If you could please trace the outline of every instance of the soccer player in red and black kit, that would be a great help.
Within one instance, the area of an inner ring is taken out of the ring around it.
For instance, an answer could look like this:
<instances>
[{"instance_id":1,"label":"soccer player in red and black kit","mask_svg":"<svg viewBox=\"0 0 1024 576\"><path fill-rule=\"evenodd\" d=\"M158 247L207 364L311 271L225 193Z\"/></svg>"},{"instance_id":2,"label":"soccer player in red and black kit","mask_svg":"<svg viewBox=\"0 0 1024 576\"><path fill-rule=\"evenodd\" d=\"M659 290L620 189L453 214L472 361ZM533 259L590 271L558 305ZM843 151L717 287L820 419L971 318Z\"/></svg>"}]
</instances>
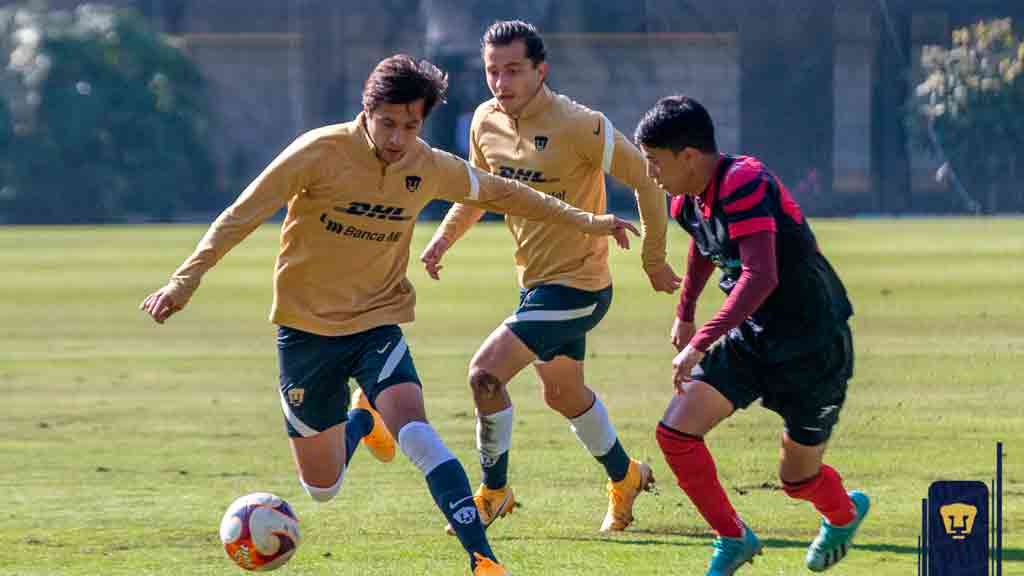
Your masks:
<instances>
[{"instance_id":1,"label":"soccer player in red and black kit","mask_svg":"<svg viewBox=\"0 0 1024 576\"><path fill-rule=\"evenodd\" d=\"M719 154L710 115L700 103L686 96L663 97L642 119L634 136L647 158L649 175L673 196L671 214L692 238L683 290L672 330L672 342L680 352L673 361L675 392L657 429L658 442L681 487L718 535L707 576L730 575L762 551L758 538L733 509L717 477L714 461L702 438L723 420L760 397L764 406L780 414L784 421L779 474L787 496L811 502L823 517L819 534L809 547L806 559L809 570L822 571L841 561L870 507L869 498L860 491L846 492L838 471L822 463L826 444L844 401L853 363L852 336L846 320L853 314L844 286L820 250L805 217L782 183L754 157ZM693 317L697 300L715 266L721 269L720 287L728 296L714 317L696 331Z\"/></svg>"}]
</instances>

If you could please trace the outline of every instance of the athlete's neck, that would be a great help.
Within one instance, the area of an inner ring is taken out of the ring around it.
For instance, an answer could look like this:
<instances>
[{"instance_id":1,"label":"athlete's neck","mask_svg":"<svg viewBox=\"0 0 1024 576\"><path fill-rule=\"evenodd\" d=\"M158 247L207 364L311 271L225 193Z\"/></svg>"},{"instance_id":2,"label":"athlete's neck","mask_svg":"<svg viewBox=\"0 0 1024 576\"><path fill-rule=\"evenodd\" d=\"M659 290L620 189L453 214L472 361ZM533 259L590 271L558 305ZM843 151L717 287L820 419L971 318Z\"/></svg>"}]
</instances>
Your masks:
<instances>
[{"instance_id":1,"label":"athlete's neck","mask_svg":"<svg viewBox=\"0 0 1024 576\"><path fill-rule=\"evenodd\" d=\"M694 196L703 196L712 184L712 179L721 156L719 153L702 153L695 160L695 174L701 184L695 188Z\"/></svg>"}]
</instances>

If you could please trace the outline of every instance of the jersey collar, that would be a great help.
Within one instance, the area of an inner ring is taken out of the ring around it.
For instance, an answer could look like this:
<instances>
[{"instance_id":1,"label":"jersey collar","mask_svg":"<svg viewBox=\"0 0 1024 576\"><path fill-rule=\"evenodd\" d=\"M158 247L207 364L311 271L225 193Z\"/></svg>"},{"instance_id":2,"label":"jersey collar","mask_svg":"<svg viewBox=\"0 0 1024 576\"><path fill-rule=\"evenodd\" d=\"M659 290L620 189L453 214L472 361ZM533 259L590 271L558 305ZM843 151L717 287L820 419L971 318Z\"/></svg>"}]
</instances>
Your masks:
<instances>
[{"instance_id":1,"label":"jersey collar","mask_svg":"<svg viewBox=\"0 0 1024 576\"><path fill-rule=\"evenodd\" d=\"M722 164L726 158L724 154L719 154L719 157L714 167L713 171L706 188L698 197L698 206L702 208L702 213L705 219L711 218L712 212L712 207L718 195L718 191L720 183L718 177Z\"/></svg>"},{"instance_id":2,"label":"jersey collar","mask_svg":"<svg viewBox=\"0 0 1024 576\"><path fill-rule=\"evenodd\" d=\"M361 111L357 116L355 122L356 122L358 135L357 140L359 143L358 147L360 151L360 156L367 161L371 161L380 162L376 152L377 150L373 141L369 134L366 124L367 121L365 111Z\"/></svg>"},{"instance_id":3,"label":"jersey collar","mask_svg":"<svg viewBox=\"0 0 1024 576\"><path fill-rule=\"evenodd\" d=\"M550 105L553 100L554 95L544 82L533 97L529 100L524 108L517 116L521 119L526 119L538 115L546 110Z\"/></svg>"}]
</instances>

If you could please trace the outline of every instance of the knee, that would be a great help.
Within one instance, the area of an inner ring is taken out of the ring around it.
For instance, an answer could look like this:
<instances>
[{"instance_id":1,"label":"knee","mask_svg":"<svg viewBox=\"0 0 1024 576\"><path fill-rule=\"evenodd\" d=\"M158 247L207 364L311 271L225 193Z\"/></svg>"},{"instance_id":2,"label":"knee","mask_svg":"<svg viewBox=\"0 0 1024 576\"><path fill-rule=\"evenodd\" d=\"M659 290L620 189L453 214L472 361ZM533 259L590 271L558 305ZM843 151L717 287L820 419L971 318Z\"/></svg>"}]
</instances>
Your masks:
<instances>
[{"instance_id":1,"label":"knee","mask_svg":"<svg viewBox=\"0 0 1024 576\"><path fill-rule=\"evenodd\" d=\"M501 388L504 384L495 376L484 369L475 366L471 367L468 380L471 388L475 396L482 397L489 397L499 392Z\"/></svg>"},{"instance_id":2,"label":"knee","mask_svg":"<svg viewBox=\"0 0 1024 576\"><path fill-rule=\"evenodd\" d=\"M788 437L784 437L778 471L778 476L787 493L791 496L798 497L806 486L813 483L821 474L822 468L822 448L818 446L811 446L802 444Z\"/></svg>"},{"instance_id":3,"label":"knee","mask_svg":"<svg viewBox=\"0 0 1024 576\"><path fill-rule=\"evenodd\" d=\"M328 487L319 487L308 484L300 477L300 482L307 493L313 500L321 503L326 502L334 498L340 490L344 474L344 470L342 470L334 484Z\"/></svg>"}]
</instances>

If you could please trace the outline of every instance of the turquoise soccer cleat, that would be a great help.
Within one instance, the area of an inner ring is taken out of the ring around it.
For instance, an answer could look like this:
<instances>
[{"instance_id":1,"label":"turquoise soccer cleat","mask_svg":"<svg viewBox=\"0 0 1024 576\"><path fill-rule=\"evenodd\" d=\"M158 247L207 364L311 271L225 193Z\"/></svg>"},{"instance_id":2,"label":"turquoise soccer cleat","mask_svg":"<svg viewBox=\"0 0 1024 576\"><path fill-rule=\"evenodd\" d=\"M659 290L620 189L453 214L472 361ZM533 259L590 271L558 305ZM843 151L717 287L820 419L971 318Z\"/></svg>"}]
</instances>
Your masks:
<instances>
[{"instance_id":1,"label":"turquoise soccer cleat","mask_svg":"<svg viewBox=\"0 0 1024 576\"><path fill-rule=\"evenodd\" d=\"M745 563L753 563L754 556L762 554L762 545L754 532L744 524L744 531L740 538L719 537L713 542L714 552L706 576L731 576Z\"/></svg>"},{"instance_id":2,"label":"turquoise soccer cleat","mask_svg":"<svg viewBox=\"0 0 1024 576\"><path fill-rule=\"evenodd\" d=\"M870 507L870 500L867 495L859 491L850 491L849 495L856 509L856 517L850 524L840 527L833 526L823 519L819 533L808 549L806 557L806 564L809 570L816 572L822 572L832 567L845 557L859 527L868 514Z\"/></svg>"}]
</instances>

